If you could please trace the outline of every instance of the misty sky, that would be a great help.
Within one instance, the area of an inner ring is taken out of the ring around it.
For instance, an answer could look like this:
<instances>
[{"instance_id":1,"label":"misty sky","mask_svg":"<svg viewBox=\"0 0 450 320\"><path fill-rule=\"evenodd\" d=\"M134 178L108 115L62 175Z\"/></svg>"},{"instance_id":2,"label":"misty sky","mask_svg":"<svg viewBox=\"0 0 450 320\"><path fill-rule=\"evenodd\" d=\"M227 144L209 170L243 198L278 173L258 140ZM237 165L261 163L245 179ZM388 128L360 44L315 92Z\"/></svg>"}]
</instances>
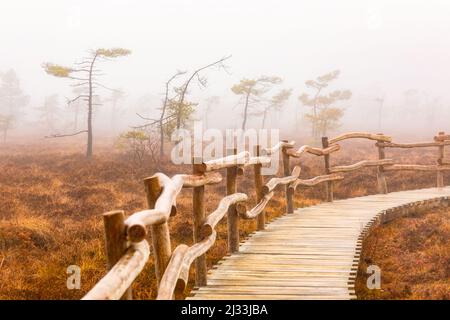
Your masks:
<instances>
[{"instance_id":1,"label":"misty sky","mask_svg":"<svg viewBox=\"0 0 450 320\"><path fill-rule=\"evenodd\" d=\"M177 69L190 70L229 54L234 55L229 62L230 73L208 71L209 85L205 92L195 92L194 95L232 95L229 88L242 77L252 77L264 74L281 76L285 81L285 86L294 89L294 98L305 90L304 81L335 69L341 69L341 76L335 87L351 89L355 97L361 99L381 93L391 97L399 97L408 89L419 89L435 96L447 97L450 80L450 1L364 1L358 0L336 1L319 1L231 0L225 1L189 0L116 1L0 0L0 72L14 67L25 91L32 96L32 103L40 103L45 95L68 92L68 82L48 76L42 71L41 64L47 61L69 65L83 56L87 49L102 47L126 47L133 51L131 56L102 64L107 75L103 81L111 87L121 87L133 97L151 93L156 96L162 93L164 81Z\"/></svg>"}]
</instances>

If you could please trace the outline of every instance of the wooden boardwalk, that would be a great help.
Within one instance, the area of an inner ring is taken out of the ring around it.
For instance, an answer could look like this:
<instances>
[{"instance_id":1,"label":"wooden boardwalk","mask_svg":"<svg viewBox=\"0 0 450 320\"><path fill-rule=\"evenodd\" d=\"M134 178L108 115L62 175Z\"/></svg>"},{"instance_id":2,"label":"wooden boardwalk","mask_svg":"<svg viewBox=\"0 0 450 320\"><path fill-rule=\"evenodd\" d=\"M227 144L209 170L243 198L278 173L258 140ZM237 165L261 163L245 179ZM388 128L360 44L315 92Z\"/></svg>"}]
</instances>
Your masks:
<instances>
[{"instance_id":1,"label":"wooden boardwalk","mask_svg":"<svg viewBox=\"0 0 450 320\"><path fill-rule=\"evenodd\" d=\"M450 135L440 132L430 142L408 143L394 143L390 136L365 132L348 132L333 138L322 137L322 148L304 145L295 150L295 141L281 140L265 148L260 145L246 146L249 151L229 150L230 156L192 164L192 174L176 174L170 177L160 172L144 179L148 208L126 216L122 209L103 213L108 273L82 298L88 300L119 299L132 299L132 285L150 258L150 245L146 238L149 230L158 286L157 300L184 299L192 266L195 270L195 288L188 299L356 299L354 285L363 239L371 227L414 212L419 208L428 209L435 207L450 206L450 187L445 187L444 171L450 171L450 159L445 157L445 147L450 145ZM336 181L345 179L346 173L370 167L376 168L378 195L334 201L334 186ZM193 245L180 244L172 251L169 220L178 210L176 204L177 197L183 188L192 188ZM364 139L374 141L378 152L378 160L364 160L348 165L335 165L330 162L330 155L342 149L338 142L349 139ZM387 179L389 172L429 172L436 175L436 188L389 193ZM396 148L407 149L436 147L436 163L427 165L397 162L386 157L386 150ZM312 187L325 183L327 202L316 206L294 210L294 199L297 187ZM225 217L227 221L227 255L213 270L207 271L206 254L217 241L216 225ZM278 186L284 186L286 215L267 225L265 210ZM291 159L299 159L308 154L323 158L325 171L319 176L301 178L302 162L291 163ZM226 193L213 212L205 212L206 186L221 183L222 173L226 174ZM238 193L238 176L252 168L257 204L249 208L248 193ZM240 219L257 220L256 231L244 244L240 240ZM282 174L264 179L262 169L272 163L274 155L280 155L274 159L282 164Z\"/></svg>"},{"instance_id":2,"label":"wooden boardwalk","mask_svg":"<svg viewBox=\"0 0 450 320\"><path fill-rule=\"evenodd\" d=\"M450 196L450 187L388 193L384 195L374 195L319 204L315 206L298 209L292 214L283 216L267 225L265 230L256 232L246 241L240 245L239 252L223 259L208 275L208 285L192 291L189 299L351 299L355 298L354 284L362 245L362 239L367 229L375 222L381 222L406 213L408 208L415 208L423 204L430 204Z\"/></svg>"}]
</instances>

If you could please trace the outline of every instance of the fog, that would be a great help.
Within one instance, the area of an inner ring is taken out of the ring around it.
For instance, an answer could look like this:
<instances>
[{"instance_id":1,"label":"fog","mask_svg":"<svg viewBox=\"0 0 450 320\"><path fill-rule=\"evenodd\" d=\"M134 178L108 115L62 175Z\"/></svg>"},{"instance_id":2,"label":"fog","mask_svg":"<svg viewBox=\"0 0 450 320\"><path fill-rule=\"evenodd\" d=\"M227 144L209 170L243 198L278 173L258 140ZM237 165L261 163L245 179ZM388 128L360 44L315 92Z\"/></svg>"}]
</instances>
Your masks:
<instances>
[{"instance_id":1,"label":"fog","mask_svg":"<svg viewBox=\"0 0 450 320\"><path fill-rule=\"evenodd\" d=\"M279 116L270 115L269 126L282 128L292 133L309 133L308 124L302 120L302 114L311 110L299 101L298 96L309 91L304 82L335 70L340 70L339 78L330 85L330 90L352 90L352 99L339 104L346 111L336 131L351 130L382 131L395 134L407 132L429 136L442 129L449 131L450 103L448 88L450 81L450 1L363 1L359 0L337 1L279 1L271 0L221 1L193 0L112 1L2 0L0 4L0 74L13 68L19 77L22 91L31 98L23 110L24 115L10 135L16 136L34 129L37 115L36 108L42 106L46 97L56 94L62 111L60 132L71 129L69 124L73 116L64 100L72 95L69 80L56 78L45 73L41 65L48 62L71 66L85 55L89 49L121 47L131 50L131 55L99 64L104 74L101 82L111 88L119 88L126 93L119 106L120 120L114 134L144 122L135 112L151 117L157 116L164 92L164 83L178 70L191 71L227 55L233 55L226 63L228 71L209 69L202 74L208 78L207 87L191 86L188 100L199 103L195 117L202 120L207 98L219 96L220 100L209 113L209 126L236 128L240 126L242 108L239 98L229 89L243 78L254 78L263 75L282 77L283 82L280 88L292 88L292 95ZM95 133L111 134L109 103L95 108ZM383 99L383 124L378 124L379 100ZM98 93L104 100L112 93L99 89ZM249 126L260 126L260 118L250 120Z\"/></svg>"}]
</instances>

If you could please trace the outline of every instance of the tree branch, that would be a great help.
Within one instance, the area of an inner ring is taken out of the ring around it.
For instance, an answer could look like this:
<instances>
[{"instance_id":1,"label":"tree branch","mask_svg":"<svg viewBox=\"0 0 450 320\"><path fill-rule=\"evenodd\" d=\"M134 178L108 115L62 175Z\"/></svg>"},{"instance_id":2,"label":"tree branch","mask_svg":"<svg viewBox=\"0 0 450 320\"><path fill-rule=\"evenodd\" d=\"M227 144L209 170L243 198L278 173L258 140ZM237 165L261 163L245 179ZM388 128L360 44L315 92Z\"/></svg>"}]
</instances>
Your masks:
<instances>
[{"instance_id":1,"label":"tree branch","mask_svg":"<svg viewBox=\"0 0 450 320\"><path fill-rule=\"evenodd\" d=\"M69 105L74 102L81 98L85 98L89 96L87 95L80 95L72 99L68 99L66 96L66 100L68 106Z\"/></svg>"},{"instance_id":2,"label":"tree branch","mask_svg":"<svg viewBox=\"0 0 450 320\"><path fill-rule=\"evenodd\" d=\"M58 134L54 134L49 136L45 136L44 138L57 138L73 136L83 133L87 133L89 131L85 130L84 130L71 134L61 134L63 135Z\"/></svg>"},{"instance_id":3,"label":"tree branch","mask_svg":"<svg viewBox=\"0 0 450 320\"><path fill-rule=\"evenodd\" d=\"M97 82L93 82L93 84L94 84L108 90L112 91L116 91L116 89L114 89L107 87L102 84Z\"/></svg>"}]
</instances>

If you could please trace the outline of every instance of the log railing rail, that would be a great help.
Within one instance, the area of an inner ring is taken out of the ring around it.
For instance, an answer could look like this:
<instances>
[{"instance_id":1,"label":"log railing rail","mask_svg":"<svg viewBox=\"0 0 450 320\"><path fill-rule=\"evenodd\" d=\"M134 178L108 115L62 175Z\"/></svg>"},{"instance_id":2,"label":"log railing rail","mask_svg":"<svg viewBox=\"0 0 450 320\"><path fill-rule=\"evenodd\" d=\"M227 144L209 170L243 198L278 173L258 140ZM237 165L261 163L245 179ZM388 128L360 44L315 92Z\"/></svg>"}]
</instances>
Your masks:
<instances>
[{"instance_id":1,"label":"log railing rail","mask_svg":"<svg viewBox=\"0 0 450 320\"><path fill-rule=\"evenodd\" d=\"M227 157L203 162L193 158L193 174L177 174L171 177L159 172L143 180L147 199L148 209L137 212L124 219L124 211L113 211L104 214L106 252L109 271L82 299L132 299L131 286L144 267L149 258L150 253L146 229L150 229L158 290L157 299L181 299L188 284L190 267L194 264L195 272L195 285L199 287L207 285L206 253L215 243L217 234L215 228L226 215L227 219L228 253L239 252L239 219L257 219L257 230L263 230L266 224L265 209L278 186L285 185L286 213L294 213L294 193L298 186L312 187L325 182L326 188L326 201L333 201L334 182L344 179L344 173L368 167L377 167L378 193L388 193L386 173L391 171L408 170L437 172L437 187L444 187L443 171L450 170L450 160L445 158L445 146L450 145L450 136L441 131L432 142L416 143L394 143L390 137L380 133L350 132L331 139L322 138L322 148L307 146L294 150L295 142L284 140L269 148L256 147L252 156L248 151L237 153L234 148ZM193 188L193 236L194 244L190 247L184 244L179 245L172 251L169 229L169 218L177 213L176 200L182 188ZM337 142L354 138L374 140L378 151L378 160L365 160L349 165L331 166L331 155L341 149ZM438 159L435 165L397 164L391 159L386 159L385 152L386 148L423 148L435 146L438 150ZM324 174L306 179L300 178L301 166L291 167L290 158L300 158L306 153L324 158ZM227 195L221 199L216 209L210 214L205 213L205 187L222 181L221 169L226 169L226 187ZM245 167L253 167L257 205L248 208L248 195L244 193L237 193L237 177L243 174ZM267 156L276 154L281 153L282 177L273 177L265 183L261 171L263 166L271 164L272 158Z\"/></svg>"}]
</instances>

